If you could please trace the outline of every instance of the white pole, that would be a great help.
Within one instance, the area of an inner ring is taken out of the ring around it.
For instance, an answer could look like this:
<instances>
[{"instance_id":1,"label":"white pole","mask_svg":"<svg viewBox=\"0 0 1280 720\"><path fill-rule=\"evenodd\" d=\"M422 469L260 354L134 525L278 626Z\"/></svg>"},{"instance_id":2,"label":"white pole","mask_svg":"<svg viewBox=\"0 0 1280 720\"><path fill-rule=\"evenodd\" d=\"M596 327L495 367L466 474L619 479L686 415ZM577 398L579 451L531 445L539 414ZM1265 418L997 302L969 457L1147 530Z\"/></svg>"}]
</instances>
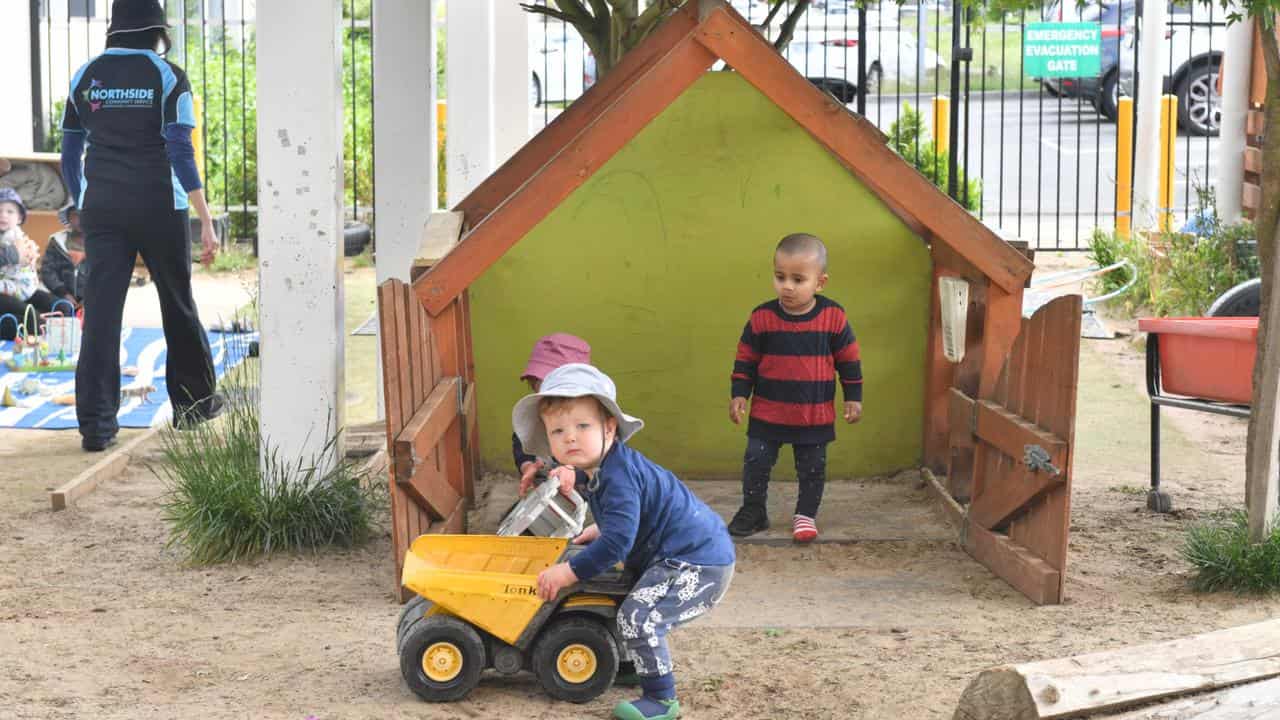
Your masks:
<instances>
[{"instance_id":1,"label":"white pole","mask_svg":"<svg viewBox=\"0 0 1280 720\"><path fill-rule=\"evenodd\" d=\"M529 14L522 9L518 3L511 0L498 0L494 7L494 70L495 154L494 159L495 167L499 166L530 138L531 92L531 69L529 63ZM569 72L576 72L578 68L570 67Z\"/></svg>"},{"instance_id":2,"label":"white pole","mask_svg":"<svg viewBox=\"0 0 1280 720\"><path fill-rule=\"evenodd\" d=\"M447 193L449 207L455 206L495 168L495 117L493 99L495 57L494 38L494 0L466 0L447 4L447 49L446 78L448 106L446 128Z\"/></svg>"},{"instance_id":3,"label":"white pole","mask_svg":"<svg viewBox=\"0 0 1280 720\"><path fill-rule=\"evenodd\" d=\"M257 5L257 65L258 151L260 328L263 339L261 355L261 428L264 467L272 449L284 463L315 464L322 471L342 456L342 442L335 443L331 456L320 452L344 422L343 224L342 219L343 170L342 15L340 0L314 0L303 13L292 3L262 2Z\"/></svg>"},{"instance_id":4,"label":"white pole","mask_svg":"<svg viewBox=\"0 0 1280 720\"><path fill-rule=\"evenodd\" d=\"M1231 223L1241 219L1244 172L1245 130L1251 72L1253 25L1252 21L1244 20L1230 25L1226 30L1225 52L1221 68L1223 88L1218 175L1215 180L1217 209L1222 222ZM1247 17L1244 9L1236 7L1236 11Z\"/></svg>"},{"instance_id":5,"label":"white pole","mask_svg":"<svg viewBox=\"0 0 1280 720\"><path fill-rule=\"evenodd\" d=\"M30 153L33 148L32 121L34 117L30 81L33 77L31 65L31 48L30 3L25 1L19 2L15 1L3 11L4 20L0 22L0 64L8 78L4 102L4 112L0 114L0 150L21 154ZM54 98L60 97L67 92L68 81L62 81L53 88Z\"/></svg>"},{"instance_id":6,"label":"white pole","mask_svg":"<svg viewBox=\"0 0 1280 720\"><path fill-rule=\"evenodd\" d=\"M1139 40L1141 45L1138 72L1138 95L1135 108L1137 129L1135 144L1133 223L1134 231L1155 229L1158 202L1160 135L1160 99L1163 87L1164 69L1167 65L1168 43L1165 37L1167 25L1167 8L1164 0L1148 0L1143 4Z\"/></svg>"},{"instance_id":7,"label":"white pole","mask_svg":"<svg viewBox=\"0 0 1280 720\"><path fill-rule=\"evenodd\" d=\"M374 129L374 176L378 191L375 204L376 254L376 280L379 285L390 279L409 280L409 271L417 252L427 218L436 205L437 171L435 0L373 0ZM379 324L376 349L375 393L378 418L386 416L382 389L381 337Z\"/></svg>"}]
</instances>

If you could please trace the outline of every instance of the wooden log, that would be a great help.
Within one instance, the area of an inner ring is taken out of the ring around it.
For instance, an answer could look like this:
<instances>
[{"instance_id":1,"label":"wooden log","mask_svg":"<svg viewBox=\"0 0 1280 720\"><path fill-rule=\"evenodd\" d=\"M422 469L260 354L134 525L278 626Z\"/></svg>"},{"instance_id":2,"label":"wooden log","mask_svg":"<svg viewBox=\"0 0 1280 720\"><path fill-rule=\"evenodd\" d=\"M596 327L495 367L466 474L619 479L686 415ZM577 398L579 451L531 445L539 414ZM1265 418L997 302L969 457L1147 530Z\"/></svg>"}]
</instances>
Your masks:
<instances>
[{"instance_id":1,"label":"wooden log","mask_svg":"<svg viewBox=\"0 0 1280 720\"><path fill-rule=\"evenodd\" d=\"M1179 699L1121 714L1098 717L1097 720L1280 720L1280 677Z\"/></svg>"},{"instance_id":2,"label":"wooden log","mask_svg":"<svg viewBox=\"0 0 1280 720\"><path fill-rule=\"evenodd\" d=\"M938 501L947 521L958 531L964 526L964 511L957 501L952 497L943 484L929 468L925 467L921 470L926 489L930 491Z\"/></svg>"},{"instance_id":3,"label":"wooden log","mask_svg":"<svg viewBox=\"0 0 1280 720\"><path fill-rule=\"evenodd\" d=\"M51 509L56 512L65 509L82 497L94 491L101 483L119 476L126 470L132 456L142 444L150 440L159 432L160 428L152 428L112 452L84 471L50 493Z\"/></svg>"},{"instance_id":4,"label":"wooden log","mask_svg":"<svg viewBox=\"0 0 1280 720\"><path fill-rule=\"evenodd\" d=\"M1116 710L1196 691L1214 690L1239 683L1280 677L1280 620L1271 620L1164 642L1045 661L995 667L981 672L965 689L953 718L957 720L1040 720L1093 715L1106 710Z\"/></svg>"},{"instance_id":5,"label":"wooden log","mask_svg":"<svg viewBox=\"0 0 1280 720\"><path fill-rule=\"evenodd\" d=\"M411 267L410 276L412 281L438 263L458 242L463 230L463 213L456 211L438 211L430 214L425 224L419 249Z\"/></svg>"}]
</instances>

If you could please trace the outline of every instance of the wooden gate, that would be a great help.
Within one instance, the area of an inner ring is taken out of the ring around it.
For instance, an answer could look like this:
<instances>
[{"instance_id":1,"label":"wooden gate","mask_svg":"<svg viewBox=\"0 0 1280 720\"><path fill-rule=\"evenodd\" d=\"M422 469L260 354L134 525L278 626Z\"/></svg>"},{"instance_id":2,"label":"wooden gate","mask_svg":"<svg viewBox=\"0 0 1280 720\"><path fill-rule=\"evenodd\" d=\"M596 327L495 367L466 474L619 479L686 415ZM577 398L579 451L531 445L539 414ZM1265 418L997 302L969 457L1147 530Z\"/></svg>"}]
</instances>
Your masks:
<instances>
[{"instance_id":1,"label":"wooden gate","mask_svg":"<svg viewBox=\"0 0 1280 720\"><path fill-rule=\"evenodd\" d=\"M962 534L965 550L1039 605L1062 602L1069 527L1071 473L1082 302L1079 295L1057 298L1025 320L1006 360L991 398L978 401L953 387L950 391L951 447L974 448L972 500L965 513Z\"/></svg>"},{"instance_id":2,"label":"wooden gate","mask_svg":"<svg viewBox=\"0 0 1280 720\"><path fill-rule=\"evenodd\" d=\"M466 506L473 497L474 475L478 459L475 422L475 397L467 298L465 292L434 318L428 313L410 285L395 279L381 284L378 293L388 448L390 452L390 498L395 559L395 587L405 601L413 594L399 585L404 556L410 542L427 532L463 533Z\"/></svg>"}]
</instances>

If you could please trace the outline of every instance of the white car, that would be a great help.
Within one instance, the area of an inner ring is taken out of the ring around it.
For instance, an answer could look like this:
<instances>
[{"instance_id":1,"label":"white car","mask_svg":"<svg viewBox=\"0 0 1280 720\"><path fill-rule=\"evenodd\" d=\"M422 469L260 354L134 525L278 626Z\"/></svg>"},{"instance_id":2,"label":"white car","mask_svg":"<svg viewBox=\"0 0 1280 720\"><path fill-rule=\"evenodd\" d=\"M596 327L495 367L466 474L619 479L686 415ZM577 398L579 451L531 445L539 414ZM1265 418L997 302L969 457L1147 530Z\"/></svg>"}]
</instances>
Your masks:
<instances>
[{"instance_id":1,"label":"white car","mask_svg":"<svg viewBox=\"0 0 1280 720\"><path fill-rule=\"evenodd\" d=\"M594 58L575 28L558 20L534 14L529 24L529 60L531 72L530 99L532 107L539 107L544 103L572 102L596 81L596 68Z\"/></svg>"},{"instance_id":2,"label":"white car","mask_svg":"<svg viewBox=\"0 0 1280 720\"><path fill-rule=\"evenodd\" d=\"M798 33L786 49L785 56L792 65L813 83L827 90L847 104L856 98L858 50L856 37L843 37L829 31L824 39L821 32ZM878 92L896 78L913 83L917 75L917 47L915 34L883 29L868 32L866 58L868 93ZM935 50L926 48L924 52L924 66L919 73L922 79L929 77L930 71L943 66L943 60ZM881 47L889 49L881 53Z\"/></svg>"},{"instance_id":3,"label":"white car","mask_svg":"<svg viewBox=\"0 0 1280 720\"><path fill-rule=\"evenodd\" d=\"M1172 54L1163 56L1160 61L1164 73L1173 72L1163 76L1163 90L1175 94L1178 99L1179 126L1190 134L1202 136L1218 136L1221 119L1221 98L1218 92L1218 76L1226 40L1225 15L1218 8L1211 17L1207 7L1198 4L1193 15L1187 5L1170 7L1166 50ZM1120 48L1120 94L1134 96L1134 48L1139 32L1128 32Z\"/></svg>"}]
</instances>

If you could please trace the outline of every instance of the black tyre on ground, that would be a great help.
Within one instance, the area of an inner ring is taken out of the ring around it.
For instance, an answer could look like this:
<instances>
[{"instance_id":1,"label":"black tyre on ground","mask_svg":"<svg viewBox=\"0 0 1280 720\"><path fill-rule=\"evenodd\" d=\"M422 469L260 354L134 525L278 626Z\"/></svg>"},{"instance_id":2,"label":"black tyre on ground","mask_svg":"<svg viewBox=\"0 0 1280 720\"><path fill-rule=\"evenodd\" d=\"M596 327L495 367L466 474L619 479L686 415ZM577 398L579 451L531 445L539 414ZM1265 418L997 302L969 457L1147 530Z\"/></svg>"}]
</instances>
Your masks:
<instances>
[{"instance_id":1,"label":"black tyre on ground","mask_svg":"<svg viewBox=\"0 0 1280 720\"><path fill-rule=\"evenodd\" d=\"M1206 313L1209 317L1257 317L1260 313L1260 304L1261 282L1260 278L1255 278L1239 284L1226 291L1214 301Z\"/></svg>"},{"instance_id":2,"label":"black tyre on ground","mask_svg":"<svg viewBox=\"0 0 1280 720\"><path fill-rule=\"evenodd\" d=\"M1103 79L1095 102L1095 106L1101 116L1110 122L1116 122L1118 117L1118 68L1113 68Z\"/></svg>"},{"instance_id":3,"label":"black tyre on ground","mask_svg":"<svg viewBox=\"0 0 1280 720\"><path fill-rule=\"evenodd\" d=\"M531 73L530 97L531 107L536 108L540 107L543 103L541 83L536 73Z\"/></svg>"},{"instance_id":4,"label":"black tyre on ground","mask_svg":"<svg viewBox=\"0 0 1280 720\"><path fill-rule=\"evenodd\" d=\"M1221 122L1221 98L1217 92L1219 65L1217 60L1199 62L1189 70L1178 85L1177 90L1179 123L1182 128L1193 135L1200 136L1218 136Z\"/></svg>"},{"instance_id":5,"label":"black tyre on ground","mask_svg":"<svg viewBox=\"0 0 1280 720\"><path fill-rule=\"evenodd\" d=\"M574 703L583 703L593 700L610 688L618 672L619 660L617 647L609 630L601 622L583 617L569 617L553 621L542 633L534 645L531 658L533 670L545 692L553 698Z\"/></svg>"},{"instance_id":6,"label":"black tyre on ground","mask_svg":"<svg viewBox=\"0 0 1280 720\"><path fill-rule=\"evenodd\" d=\"M463 698L475 687L486 664L486 655L483 640L474 628L458 618L442 615L430 615L422 618L412 625L403 637L399 648L401 672L409 688L422 699L431 702L451 702Z\"/></svg>"},{"instance_id":7,"label":"black tyre on ground","mask_svg":"<svg viewBox=\"0 0 1280 720\"><path fill-rule=\"evenodd\" d=\"M371 237L370 227L366 223L354 222L347 222L344 226L344 255L348 257L359 255L370 241Z\"/></svg>"},{"instance_id":8,"label":"black tyre on ground","mask_svg":"<svg viewBox=\"0 0 1280 720\"><path fill-rule=\"evenodd\" d=\"M396 646L398 650L408 628L424 616L426 612L432 605L425 597L418 595L404 603L398 619L396 633Z\"/></svg>"}]
</instances>

